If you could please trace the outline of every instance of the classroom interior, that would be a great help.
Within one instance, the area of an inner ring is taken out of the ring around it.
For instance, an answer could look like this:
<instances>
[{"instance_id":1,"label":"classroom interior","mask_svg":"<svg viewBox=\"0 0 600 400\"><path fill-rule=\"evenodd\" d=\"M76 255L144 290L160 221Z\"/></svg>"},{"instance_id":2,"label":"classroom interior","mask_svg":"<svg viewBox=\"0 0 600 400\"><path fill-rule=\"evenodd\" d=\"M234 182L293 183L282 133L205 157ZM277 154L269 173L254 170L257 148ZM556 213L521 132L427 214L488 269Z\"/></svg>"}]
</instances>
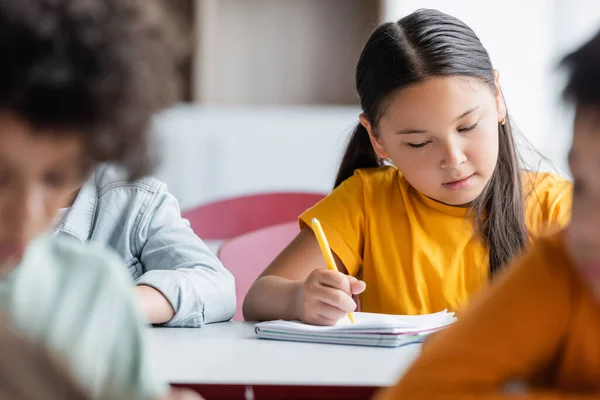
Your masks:
<instances>
[{"instance_id":1,"label":"classroom interior","mask_svg":"<svg viewBox=\"0 0 600 400\"><path fill-rule=\"evenodd\" d=\"M378 23L396 20L419 8L435 8L461 18L477 32L501 76L501 84L515 126L523 138L520 148L523 159L531 168L558 172L568 177L566 157L570 139L572 111L559 100L564 77L556 65L566 51L577 46L594 33L600 21L600 3L583 0L488 1L390 0L186 0L168 2L195 40L183 72L187 83L181 104L156 116L156 137L160 145L161 164L156 175L167 184L193 223L221 210L232 215L225 218L231 229L221 227L221 232L210 232L204 226L199 234L217 254L225 240L246 232L236 230L241 221L254 229L268 220L280 230L257 240L258 246L247 247L243 257L222 253L225 266L235 271L236 263L267 265L298 229L294 216L330 191L345 143L360 114L354 86L354 66L367 36ZM251 399L302 398L354 399L368 398L377 388L393 384L419 353L419 344L392 349L251 340L255 328L249 323L232 322L191 331L155 328L151 335L164 373L173 384L193 385L208 398L242 398ZM219 202L239 198L258 207L253 219L236 212L236 203L219 209ZM287 201L268 196L306 195L287 211L281 209L276 216L268 215ZM238 297L251 285L238 279ZM258 272L249 275L241 270L242 279L253 280ZM234 320L243 319L239 310ZM203 213L199 208L214 207Z\"/></svg>"},{"instance_id":2,"label":"classroom interior","mask_svg":"<svg viewBox=\"0 0 600 400\"><path fill-rule=\"evenodd\" d=\"M173 387L191 389L208 399L369 399L382 388L393 386L419 356L424 336L455 321L454 314L444 313L404 319L400 316L370 320L358 310L359 325L377 332L372 338L354 336L352 312L334 330L300 327L294 323L245 321L242 311L244 297L261 272L300 231L298 216L331 192L345 146L361 115L355 84L355 66L367 38L380 23L397 20L421 8L434 8L462 19L478 34L500 76L500 83L517 137L518 149L525 165L532 170L550 171L570 179L567 157L572 135L573 110L560 99L566 76L557 66L562 56L588 40L600 28L600 1L582 0L311 0L162 0L171 17L175 19L189 46L180 66L181 92L177 104L154 115L151 129L152 151L158 162L153 176L165 183L194 231L236 279L236 313L231 321L208 324L199 328L152 326L147 328L153 368Z\"/></svg>"}]
</instances>

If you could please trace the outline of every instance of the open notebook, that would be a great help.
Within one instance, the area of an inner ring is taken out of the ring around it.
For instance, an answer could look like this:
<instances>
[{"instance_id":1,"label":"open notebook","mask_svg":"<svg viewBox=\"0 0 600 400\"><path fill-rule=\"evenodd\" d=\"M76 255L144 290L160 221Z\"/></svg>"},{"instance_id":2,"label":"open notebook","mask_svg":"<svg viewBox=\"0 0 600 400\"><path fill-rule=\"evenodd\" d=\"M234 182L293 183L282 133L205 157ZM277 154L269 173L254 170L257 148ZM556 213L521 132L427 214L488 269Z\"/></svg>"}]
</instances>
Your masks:
<instances>
[{"instance_id":1,"label":"open notebook","mask_svg":"<svg viewBox=\"0 0 600 400\"><path fill-rule=\"evenodd\" d=\"M398 347L407 344L421 342L428 334L450 325L456 320L454 313L450 313L445 310L434 314L418 315L395 315L354 312L355 324L351 323L347 317L343 318L334 326L320 326L310 325L297 321L285 321L281 320L256 323L255 330L257 337L265 339L340 344L372 346L381 347Z\"/></svg>"}]
</instances>

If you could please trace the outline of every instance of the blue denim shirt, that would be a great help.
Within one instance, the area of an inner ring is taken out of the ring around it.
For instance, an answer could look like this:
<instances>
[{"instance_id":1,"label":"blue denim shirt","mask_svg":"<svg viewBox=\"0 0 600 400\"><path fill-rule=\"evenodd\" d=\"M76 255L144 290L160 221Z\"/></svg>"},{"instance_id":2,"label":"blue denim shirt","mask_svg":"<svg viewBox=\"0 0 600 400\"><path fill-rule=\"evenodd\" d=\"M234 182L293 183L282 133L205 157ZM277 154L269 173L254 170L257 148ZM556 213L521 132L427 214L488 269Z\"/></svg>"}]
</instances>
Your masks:
<instances>
[{"instance_id":1,"label":"blue denim shirt","mask_svg":"<svg viewBox=\"0 0 600 400\"><path fill-rule=\"evenodd\" d=\"M187 220L182 218L177 200L168 192L165 184L153 178L144 178L134 182L125 182L122 170L111 165L100 165L81 188L73 204L57 229L57 234L74 236L82 241L99 242L116 250L125 262L125 266L137 285L148 285L160 291L171 302L176 314L166 325L176 327L199 327L205 324L229 320L235 313L236 302L234 278L231 274L192 231Z\"/></svg>"}]
</instances>

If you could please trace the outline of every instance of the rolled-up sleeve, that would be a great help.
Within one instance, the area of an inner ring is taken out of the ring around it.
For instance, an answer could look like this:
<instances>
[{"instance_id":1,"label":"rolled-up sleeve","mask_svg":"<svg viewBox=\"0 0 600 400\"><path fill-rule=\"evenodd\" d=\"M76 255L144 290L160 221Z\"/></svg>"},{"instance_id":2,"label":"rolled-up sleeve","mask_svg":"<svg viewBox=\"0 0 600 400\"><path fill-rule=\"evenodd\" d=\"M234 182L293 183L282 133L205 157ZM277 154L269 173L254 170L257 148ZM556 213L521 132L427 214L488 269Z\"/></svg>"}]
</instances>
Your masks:
<instances>
[{"instance_id":1,"label":"rolled-up sleeve","mask_svg":"<svg viewBox=\"0 0 600 400\"><path fill-rule=\"evenodd\" d=\"M136 285L148 285L158 290L168 299L175 311L175 316L164 326L181 327L199 327L205 324L230 320L235 313L236 302L234 277L222 264L201 239L196 236L190 227L188 221L182 218L177 200L165 189L156 192L155 197L141 217L140 229L137 235L140 259L144 272L137 281Z\"/></svg>"}]
</instances>

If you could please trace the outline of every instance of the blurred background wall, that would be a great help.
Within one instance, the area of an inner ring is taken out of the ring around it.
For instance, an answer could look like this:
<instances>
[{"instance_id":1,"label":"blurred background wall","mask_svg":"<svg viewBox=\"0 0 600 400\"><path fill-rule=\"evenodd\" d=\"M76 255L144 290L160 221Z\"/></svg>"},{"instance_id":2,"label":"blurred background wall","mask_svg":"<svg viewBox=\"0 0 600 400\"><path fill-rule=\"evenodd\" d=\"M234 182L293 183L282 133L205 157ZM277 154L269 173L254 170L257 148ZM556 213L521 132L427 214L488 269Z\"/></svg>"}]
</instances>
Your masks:
<instances>
[{"instance_id":1,"label":"blurred background wall","mask_svg":"<svg viewBox=\"0 0 600 400\"><path fill-rule=\"evenodd\" d=\"M524 137L551 162L540 167L566 173L566 152L569 145L572 113L559 99L565 75L556 66L562 55L582 43L600 28L600 1L584 0L360 0L164 0L167 6L190 41L192 50L180 69L184 83L180 104L156 117L157 148L162 161L156 175L166 181L185 209L221 198L267 191L329 191L346 138L357 121L360 112L354 88L354 70L362 47L371 31L381 22L396 20L419 8L436 8L460 18L472 27L484 44L501 76L501 84L513 122ZM534 168L538 167L538 156L522 147L525 161Z\"/></svg>"}]
</instances>

